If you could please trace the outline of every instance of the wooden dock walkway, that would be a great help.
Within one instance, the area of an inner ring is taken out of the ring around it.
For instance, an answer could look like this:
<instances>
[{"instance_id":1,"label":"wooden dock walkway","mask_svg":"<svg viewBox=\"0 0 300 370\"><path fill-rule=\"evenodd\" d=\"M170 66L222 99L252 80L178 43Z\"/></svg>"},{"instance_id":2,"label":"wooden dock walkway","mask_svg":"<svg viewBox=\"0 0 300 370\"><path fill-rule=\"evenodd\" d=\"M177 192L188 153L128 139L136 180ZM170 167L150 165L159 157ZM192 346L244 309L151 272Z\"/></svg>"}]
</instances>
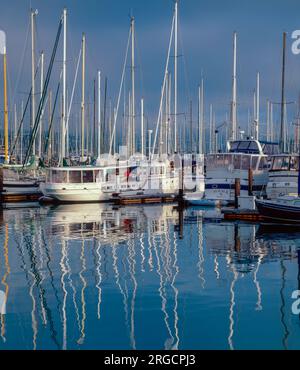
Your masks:
<instances>
[{"instance_id":1,"label":"wooden dock walkway","mask_svg":"<svg viewBox=\"0 0 300 370\"><path fill-rule=\"evenodd\" d=\"M41 193L28 193L12 194L3 192L1 193L0 194L0 203L9 203L28 202L37 202L42 195Z\"/></svg>"},{"instance_id":2,"label":"wooden dock walkway","mask_svg":"<svg viewBox=\"0 0 300 370\"><path fill-rule=\"evenodd\" d=\"M129 205L148 204L157 204L174 203L178 201L177 197L170 195L151 196L143 195L136 195L132 196L116 196L111 198L110 201L116 205Z\"/></svg>"}]
</instances>

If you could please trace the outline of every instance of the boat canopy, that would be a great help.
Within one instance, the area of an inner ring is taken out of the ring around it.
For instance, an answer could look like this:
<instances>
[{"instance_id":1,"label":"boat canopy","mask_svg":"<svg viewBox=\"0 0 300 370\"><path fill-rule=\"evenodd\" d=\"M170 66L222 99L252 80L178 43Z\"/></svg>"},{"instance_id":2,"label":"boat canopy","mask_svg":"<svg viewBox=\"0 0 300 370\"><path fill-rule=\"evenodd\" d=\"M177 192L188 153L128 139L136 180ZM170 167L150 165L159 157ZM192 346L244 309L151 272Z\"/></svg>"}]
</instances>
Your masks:
<instances>
[{"instance_id":1,"label":"boat canopy","mask_svg":"<svg viewBox=\"0 0 300 370\"><path fill-rule=\"evenodd\" d=\"M66 183L72 183L74 184L99 182L103 175L103 169L98 168L94 168L84 167L86 168L78 167L73 167L65 168L53 168L47 169L46 174L46 182L57 183L57 184Z\"/></svg>"},{"instance_id":2,"label":"boat canopy","mask_svg":"<svg viewBox=\"0 0 300 370\"><path fill-rule=\"evenodd\" d=\"M278 154L279 152L279 144L277 143L260 141L252 139L248 140L243 140L229 141L228 144L228 151L231 153L241 153L250 154L271 155Z\"/></svg>"},{"instance_id":3,"label":"boat canopy","mask_svg":"<svg viewBox=\"0 0 300 370\"><path fill-rule=\"evenodd\" d=\"M249 170L250 167L254 170L265 170L269 168L269 165L267 160L267 156L243 154L244 153L228 153L226 154L212 154L207 156L206 161L206 167L207 171L211 171L221 169L225 169L227 168L233 170Z\"/></svg>"}]
</instances>

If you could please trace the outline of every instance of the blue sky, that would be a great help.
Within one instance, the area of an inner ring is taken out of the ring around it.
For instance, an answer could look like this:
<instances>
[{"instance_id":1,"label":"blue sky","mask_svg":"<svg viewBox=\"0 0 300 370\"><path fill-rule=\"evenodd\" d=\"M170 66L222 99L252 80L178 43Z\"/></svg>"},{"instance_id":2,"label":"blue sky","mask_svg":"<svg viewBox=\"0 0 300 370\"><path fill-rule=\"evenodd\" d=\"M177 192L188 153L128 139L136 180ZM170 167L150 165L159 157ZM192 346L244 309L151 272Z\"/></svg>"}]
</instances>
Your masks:
<instances>
[{"instance_id":1,"label":"blue sky","mask_svg":"<svg viewBox=\"0 0 300 370\"><path fill-rule=\"evenodd\" d=\"M238 81L239 119L244 122L248 108L252 108L252 97L257 71L261 73L261 92L262 118L264 122L266 98L276 101L280 101L280 80L282 31L288 32L287 73L287 99L296 101L300 90L300 56L295 56L290 52L292 31L300 28L300 2L296 0L239 0L212 0L208 1L196 0L181 0L179 4L181 55L179 68L180 112L187 112L189 98L194 101L195 111L197 88L202 70L205 78L207 112L209 103L214 103L217 121L223 121L231 98L232 53L232 34L235 29L238 33ZM64 6L68 9L68 29L69 89L71 90L73 81L75 61L79 51L82 31L86 32L87 42L87 95L92 95L92 82L98 68L109 80L109 95L114 102L117 97L129 28L129 14L132 12L136 20L138 67L137 74L137 98L144 96L149 121L155 122L157 114L173 10L172 0L42 0L1 0L0 26L7 34L10 87L10 99L14 96L18 102L30 88L30 49L26 51L23 72L16 90L15 87L25 42L29 19L29 8L38 8L37 27L38 50L45 50L48 65L60 15ZM61 50L56 61L56 71L60 69ZM292 105L289 109L289 118L293 119ZM53 75L53 87L57 83Z\"/></svg>"}]
</instances>

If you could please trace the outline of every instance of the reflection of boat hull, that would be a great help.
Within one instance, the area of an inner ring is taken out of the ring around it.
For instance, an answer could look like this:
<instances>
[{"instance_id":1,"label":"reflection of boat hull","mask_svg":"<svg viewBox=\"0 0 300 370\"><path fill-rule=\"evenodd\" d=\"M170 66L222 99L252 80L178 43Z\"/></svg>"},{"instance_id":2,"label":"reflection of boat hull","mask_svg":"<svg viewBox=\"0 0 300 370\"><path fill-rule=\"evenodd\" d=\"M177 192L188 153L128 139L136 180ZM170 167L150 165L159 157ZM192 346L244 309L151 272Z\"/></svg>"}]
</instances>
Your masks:
<instances>
[{"instance_id":1,"label":"reflection of boat hull","mask_svg":"<svg viewBox=\"0 0 300 370\"><path fill-rule=\"evenodd\" d=\"M299 225L298 224L286 225L281 225L277 223L275 224L261 224L258 229L256 233L256 237L257 239L262 238L272 239L276 241L282 239L286 240L290 239L294 240L295 239L299 239L300 237Z\"/></svg>"},{"instance_id":2,"label":"reflection of boat hull","mask_svg":"<svg viewBox=\"0 0 300 370\"><path fill-rule=\"evenodd\" d=\"M264 201L256 200L256 205L259 212L266 220L273 220L279 222L300 223L300 206L287 205L273 201Z\"/></svg>"}]
</instances>

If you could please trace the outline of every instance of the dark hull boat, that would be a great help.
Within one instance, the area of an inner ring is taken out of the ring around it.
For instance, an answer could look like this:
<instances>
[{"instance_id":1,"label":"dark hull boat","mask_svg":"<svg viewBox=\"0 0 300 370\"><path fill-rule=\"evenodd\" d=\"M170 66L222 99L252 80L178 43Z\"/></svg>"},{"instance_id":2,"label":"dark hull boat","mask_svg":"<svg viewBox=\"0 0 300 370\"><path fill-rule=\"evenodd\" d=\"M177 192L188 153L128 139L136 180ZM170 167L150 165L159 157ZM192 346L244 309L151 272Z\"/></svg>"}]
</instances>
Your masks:
<instances>
[{"instance_id":1,"label":"dark hull boat","mask_svg":"<svg viewBox=\"0 0 300 370\"><path fill-rule=\"evenodd\" d=\"M266 221L270 221L284 223L300 224L300 197L285 196L274 200L256 200L256 205L259 213L263 216Z\"/></svg>"}]
</instances>

